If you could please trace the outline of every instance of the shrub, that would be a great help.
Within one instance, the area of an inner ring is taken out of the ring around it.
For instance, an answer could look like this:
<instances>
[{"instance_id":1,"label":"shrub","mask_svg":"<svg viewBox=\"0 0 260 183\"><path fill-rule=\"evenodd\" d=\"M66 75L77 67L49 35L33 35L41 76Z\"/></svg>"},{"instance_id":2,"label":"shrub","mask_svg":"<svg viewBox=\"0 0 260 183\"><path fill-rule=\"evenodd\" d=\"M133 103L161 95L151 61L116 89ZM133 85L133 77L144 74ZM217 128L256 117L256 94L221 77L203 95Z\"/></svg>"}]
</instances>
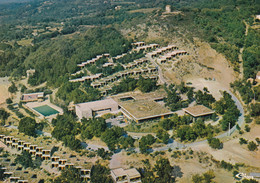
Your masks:
<instances>
[{"instance_id":1,"label":"shrub","mask_svg":"<svg viewBox=\"0 0 260 183\"><path fill-rule=\"evenodd\" d=\"M231 171L233 169L233 165L231 163L225 162L223 159L220 164L221 167L228 170L229 171Z\"/></svg>"},{"instance_id":2,"label":"shrub","mask_svg":"<svg viewBox=\"0 0 260 183\"><path fill-rule=\"evenodd\" d=\"M31 154L29 152L25 151L24 150L20 156L19 154L15 160L15 163L19 163L20 164L25 168L31 167L34 168L34 165Z\"/></svg>"},{"instance_id":3,"label":"shrub","mask_svg":"<svg viewBox=\"0 0 260 183\"><path fill-rule=\"evenodd\" d=\"M248 142L246 139L242 138L240 138L239 141L240 145L245 144L249 143Z\"/></svg>"},{"instance_id":4,"label":"shrub","mask_svg":"<svg viewBox=\"0 0 260 183\"><path fill-rule=\"evenodd\" d=\"M239 172L236 170L234 170L233 173L233 177L235 177Z\"/></svg>"},{"instance_id":5,"label":"shrub","mask_svg":"<svg viewBox=\"0 0 260 183\"><path fill-rule=\"evenodd\" d=\"M251 140L248 144L248 146L247 146L250 151L255 151L257 148L257 144L252 141Z\"/></svg>"},{"instance_id":6,"label":"shrub","mask_svg":"<svg viewBox=\"0 0 260 183\"><path fill-rule=\"evenodd\" d=\"M250 132L250 128L251 129L248 125L245 125L245 130L246 132Z\"/></svg>"},{"instance_id":7,"label":"shrub","mask_svg":"<svg viewBox=\"0 0 260 183\"><path fill-rule=\"evenodd\" d=\"M215 138L208 138L208 140L209 146L215 149L221 149L223 147L223 143L221 143L219 139Z\"/></svg>"},{"instance_id":8,"label":"shrub","mask_svg":"<svg viewBox=\"0 0 260 183\"><path fill-rule=\"evenodd\" d=\"M8 104L14 103L13 102L11 98L7 98L6 101L7 105Z\"/></svg>"}]
</instances>

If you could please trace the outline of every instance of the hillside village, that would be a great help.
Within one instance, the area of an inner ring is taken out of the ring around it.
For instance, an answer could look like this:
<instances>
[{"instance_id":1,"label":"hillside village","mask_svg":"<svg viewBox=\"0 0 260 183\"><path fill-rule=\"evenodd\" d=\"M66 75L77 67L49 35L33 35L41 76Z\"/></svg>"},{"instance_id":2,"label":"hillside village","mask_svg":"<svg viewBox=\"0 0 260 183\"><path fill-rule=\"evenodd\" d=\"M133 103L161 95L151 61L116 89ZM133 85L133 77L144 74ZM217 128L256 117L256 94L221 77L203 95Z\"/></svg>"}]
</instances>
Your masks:
<instances>
[{"instance_id":1,"label":"hillside village","mask_svg":"<svg viewBox=\"0 0 260 183\"><path fill-rule=\"evenodd\" d=\"M1 27L7 35L0 35L0 68L0 182L91 182L95 183L106 182L124 183L177 182L250 182L254 183L260 181L260 155L259 146L260 72L258 55L259 31L259 17L252 14L256 10L248 3L230 2L224 8L221 2L217 1L210 5L205 1L193 2L194 8L184 2L168 2L158 1L158 8L146 2L124 1L81 2L81 6L69 2L35 1L33 6L38 7L34 12L31 2L12 3L17 10L10 9L9 4L3 4L4 16L0 15L0 20L7 21L6 16L10 18L10 27ZM244 12L245 18L238 16L230 24L220 19L218 23L209 23L212 15L223 15L217 11L222 11L228 20L239 11ZM22 26L11 27L17 20L12 12L21 12L22 5L27 5L28 14L33 14L29 22L28 15L23 14ZM50 8L60 8L70 18L48 12ZM74 7L71 11L63 9L65 5ZM12 36L13 29L22 36ZM225 32L217 33L222 25ZM46 15L46 20L42 19L41 11ZM208 17L203 20L208 27L204 27L202 16ZM48 16L56 17L58 22ZM81 13L75 14L74 9ZM234 3L237 9L232 9ZM234 28L237 32L229 31ZM248 11L251 7L251 15Z\"/></svg>"}]
</instances>

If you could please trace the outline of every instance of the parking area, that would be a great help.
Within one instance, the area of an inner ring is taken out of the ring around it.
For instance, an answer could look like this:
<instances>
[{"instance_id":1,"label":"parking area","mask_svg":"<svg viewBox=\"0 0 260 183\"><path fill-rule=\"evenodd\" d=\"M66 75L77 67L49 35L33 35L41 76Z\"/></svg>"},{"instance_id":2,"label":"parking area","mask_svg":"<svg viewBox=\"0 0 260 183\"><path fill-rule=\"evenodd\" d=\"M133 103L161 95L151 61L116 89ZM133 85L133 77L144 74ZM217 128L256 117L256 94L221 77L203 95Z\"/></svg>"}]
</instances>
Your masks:
<instances>
[{"instance_id":1,"label":"parking area","mask_svg":"<svg viewBox=\"0 0 260 183\"><path fill-rule=\"evenodd\" d=\"M113 126L118 126L122 128L128 125L128 123L125 123L124 118L124 116L120 115L122 116L118 116L114 118L107 119L106 122L108 125L108 126L112 127Z\"/></svg>"}]
</instances>

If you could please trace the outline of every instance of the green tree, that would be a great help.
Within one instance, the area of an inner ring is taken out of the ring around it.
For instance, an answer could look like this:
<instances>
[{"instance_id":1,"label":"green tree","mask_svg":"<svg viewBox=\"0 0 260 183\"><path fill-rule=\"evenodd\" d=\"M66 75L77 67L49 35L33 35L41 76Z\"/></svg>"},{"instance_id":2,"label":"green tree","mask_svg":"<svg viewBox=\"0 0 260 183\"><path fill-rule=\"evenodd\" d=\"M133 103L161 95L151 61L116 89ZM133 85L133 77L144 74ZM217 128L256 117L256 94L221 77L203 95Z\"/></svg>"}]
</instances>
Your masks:
<instances>
[{"instance_id":1,"label":"green tree","mask_svg":"<svg viewBox=\"0 0 260 183\"><path fill-rule=\"evenodd\" d=\"M24 151L20 154L22 155L17 155L16 160L15 158L15 163L18 163L22 165L25 169L29 167L33 168L35 167L33 162L32 157L30 153L26 151Z\"/></svg>"},{"instance_id":2,"label":"green tree","mask_svg":"<svg viewBox=\"0 0 260 183\"><path fill-rule=\"evenodd\" d=\"M247 146L250 151L255 151L257 148L257 144L255 142L251 141L247 144L249 145Z\"/></svg>"},{"instance_id":3,"label":"green tree","mask_svg":"<svg viewBox=\"0 0 260 183\"><path fill-rule=\"evenodd\" d=\"M215 182L211 180L215 178L214 171L212 170L208 170L210 171L205 172L203 175L205 183L206 183Z\"/></svg>"},{"instance_id":4,"label":"green tree","mask_svg":"<svg viewBox=\"0 0 260 183\"><path fill-rule=\"evenodd\" d=\"M245 115L245 122L247 123L251 123L252 121L252 117L251 119L250 115Z\"/></svg>"},{"instance_id":5,"label":"green tree","mask_svg":"<svg viewBox=\"0 0 260 183\"><path fill-rule=\"evenodd\" d=\"M67 168L64 170L62 170L61 175L54 179L54 183L79 183L83 182L81 180L81 176L79 171L75 168Z\"/></svg>"},{"instance_id":6,"label":"green tree","mask_svg":"<svg viewBox=\"0 0 260 183\"><path fill-rule=\"evenodd\" d=\"M115 126L114 127L110 129L106 129L106 130L101 136L102 141L103 141L107 144L108 148L112 151L115 150L115 146L119 144L120 137L124 135L125 133L125 132L122 128Z\"/></svg>"},{"instance_id":7,"label":"green tree","mask_svg":"<svg viewBox=\"0 0 260 183\"><path fill-rule=\"evenodd\" d=\"M159 124L163 129L168 130L172 129L172 128L174 125L173 121L169 118L165 118L165 119L160 120Z\"/></svg>"},{"instance_id":8,"label":"green tree","mask_svg":"<svg viewBox=\"0 0 260 183\"><path fill-rule=\"evenodd\" d=\"M195 183L202 183L204 179L203 176L199 175L200 174L196 174L192 176L192 182Z\"/></svg>"},{"instance_id":9,"label":"green tree","mask_svg":"<svg viewBox=\"0 0 260 183\"><path fill-rule=\"evenodd\" d=\"M169 135L165 130L159 129L156 134L156 137L161 140L163 141L163 143L167 144L169 140Z\"/></svg>"},{"instance_id":10,"label":"green tree","mask_svg":"<svg viewBox=\"0 0 260 183\"><path fill-rule=\"evenodd\" d=\"M232 164L224 161L223 159L220 163L220 166L223 168L228 170L229 171L230 171L234 168Z\"/></svg>"},{"instance_id":11,"label":"green tree","mask_svg":"<svg viewBox=\"0 0 260 183\"><path fill-rule=\"evenodd\" d=\"M106 130L107 126L104 118L99 118L87 119L83 118L85 119L82 119L82 124L83 124L81 128L81 134L83 138L91 139L93 136L100 137L102 133Z\"/></svg>"},{"instance_id":12,"label":"green tree","mask_svg":"<svg viewBox=\"0 0 260 183\"><path fill-rule=\"evenodd\" d=\"M27 135L32 136L36 136L36 132L35 132L37 124L36 126L36 122L35 119L33 119L29 117L25 117L21 119L19 123L19 127L18 125L19 132L21 132Z\"/></svg>"},{"instance_id":13,"label":"green tree","mask_svg":"<svg viewBox=\"0 0 260 183\"><path fill-rule=\"evenodd\" d=\"M1 164L0 166L0 180L3 181L5 177L4 173L5 171L5 170L1 168L3 168Z\"/></svg>"},{"instance_id":14,"label":"green tree","mask_svg":"<svg viewBox=\"0 0 260 183\"><path fill-rule=\"evenodd\" d=\"M8 104L14 103L13 102L11 98L7 98L6 101L7 105Z\"/></svg>"},{"instance_id":15,"label":"green tree","mask_svg":"<svg viewBox=\"0 0 260 183\"><path fill-rule=\"evenodd\" d=\"M65 143L63 144L73 150L78 150L82 148L81 143L81 141L80 140L75 138L75 136L71 135L67 135L63 137L62 136L62 141Z\"/></svg>"},{"instance_id":16,"label":"green tree","mask_svg":"<svg viewBox=\"0 0 260 183\"><path fill-rule=\"evenodd\" d=\"M41 158L37 156L35 159L36 160L33 160L34 167L36 168L40 168L40 167L42 163L42 159Z\"/></svg>"},{"instance_id":17,"label":"green tree","mask_svg":"<svg viewBox=\"0 0 260 183\"><path fill-rule=\"evenodd\" d=\"M139 142L139 146L141 154L142 153L148 153L148 150L153 143L155 143L155 139L156 140L151 134L147 134L149 135L143 136L142 137Z\"/></svg>"},{"instance_id":18,"label":"green tree","mask_svg":"<svg viewBox=\"0 0 260 183\"><path fill-rule=\"evenodd\" d=\"M121 138L120 136L119 142L122 148L125 149L129 147L134 147L134 143L135 141L131 136L127 136L127 137L122 136Z\"/></svg>"},{"instance_id":19,"label":"green tree","mask_svg":"<svg viewBox=\"0 0 260 183\"><path fill-rule=\"evenodd\" d=\"M246 139L242 138L240 138L239 141L240 145L245 144L249 143L248 142Z\"/></svg>"},{"instance_id":20,"label":"green tree","mask_svg":"<svg viewBox=\"0 0 260 183\"><path fill-rule=\"evenodd\" d=\"M258 181L254 179L244 179L243 178L242 183L258 183Z\"/></svg>"},{"instance_id":21,"label":"green tree","mask_svg":"<svg viewBox=\"0 0 260 183\"><path fill-rule=\"evenodd\" d=\"M66 146L72 149L73 150L77 150L81 149L81 142L80 140L75 138L76 135L80 133L81 129L81 124L76 122L75 118L74 118L73 114L69 113L64 113L64 115L58 115L57 118L52 120L52 125L53 123L54 128L51 134L52 134L52 136L58 140L63 141L65 146Z\"/></svg>"},{"instance_id":22,"label":"green tree","mask_svg":"<svg viewBox=\"0 0 260 183\"><path fill-rule=\"evenodd\" d=\"M197 174L193 175L192 178L192 182L195 183L210 183L215 181L211 180L215 178L214 172L211 170L210 170L206 172L201 175Z\"/></svg>"},{"instance_id":23,"label":"green tree","mask_svg":"<svg viewBox=\"0 0 260 183\"><path fill-rule=\"evenodd\" d=\"M172 84L167 87L165 86L164 88L167 94L167 98L165 100L165 105L171 107L169 108L173 111L175 111L181 108L181 97L177 94L177 90L174 85L173 86Z\"/></svg>"},{"instance_id":24,"label":"green tree","mask_svg":"<svg viewBox=\"0 0 260 183\"><path fill-rule=\"evenodd\" d=\"M0 108L0 119L3 120L4 123L6 119L9 119L7 118L11 115L3 109Z\"/></svg>"},{"instance_id":25,"label":"green tree","mask_svg":"<svg viewBox=\"0 0 260 183\"><path fill-rule=\"evenodd\" d=\"M181 125L183 126L179 126L181 127L177 129L177 137L179 137L181 141L187 140L191 141L189 140L193 141L196 140L198 135L195 133L191 126L187 125Z\"/></svg>"},{"instance_id":26,"label":"green tree","mask_svg":"<svg viewBox=\"0 0 260 183\"><path fill-rule=\"evenodd\" d=\"M167 183L165 182L169 183L173 183L174 181L174 179L172 177L172 172L173 168L170 164L169 160L167 159L162 158L158 160L157 159L155 166L154 165L154 170L158 176L158 178L156 178L156 182Z\"/></svg>"},{"instance_id":27,"label":"green tree","mask_svg":"<svg viewBox=\"0 0 260 183\"><path fill-rule=\"evenodd\" d=\"M250 132L250 131L251 127L250 129L249 125L245 125L245 130L246 132Z\"/></svg>"},{"instance_id":28,"label":"green tree","mask_svg":"<svg viewBox=\"0 0 260 183\"><path fill-rule=\"evenodd\" d=\"M97 153L97 155L101 157L101 158L107 160L105 159L110 160L111 159L110 155L111 156L114 154L111 152L107 151L106 152L104 148L98 148Z\"/></svg>"},{"instance_id":29,"label":"green tree","mask_svg":"<svg viewBox=\"0 0 260 183\"><path fill-rule=\"evenodd\" d=\"M208 139L209 146L215 149L221 149L223 145L218 138L208 138L207 141Z\"/></svg>"},{"instance_id":30,"label":"green tree","mask_svg":"<svg viewBox=\"0 0 260 183\"><path fill-rule=\"evenodd\" d=\"M9 92L12 93L16 93L18 91L17 87L16 87L14 82L12 82L12 84L8 89Z\"/></svg>"},{"instance_id":31,"label":"green tree","mask_svg":"<svg viewBox=\"0 0 260 183\"><path fill-rule=\"evenodd\" d=\"M53 131L52 132L52 136L59 140L62 140L63 137L67 135L71 135L75 136L75 135L79 134L80 130L80 123L76 123L76 121L74 117L71 113L66 113L63 115L58 115L57 118L52 120L52 124L54 127Z\"/></svg>"},{"instance_id":32,"label":"green tree","mask_svg":"<svg viewBox=\"0 0 260 183\"><path fill-rule=\"evenodd\" d=\"M27 89L28 88L24 85L22 85L21 88L21 92L24 93Z\"/></svg>"},{"instance_id":33,"label":"green tree","mask_svg":"<svg viewBox=\"0 0 260 183\"><path fill-rule=\"evenodd\" d=\"M188 92L187 93L188 100L191 102L192 100L193 102L194 97L194 93L193 88L189 88Z\"/></svg>"},{"instance_id":34,"label":"green tree","mask_svg":"<svg viewBox=\"0 0 260 183\"><path fill-rule=\"evenodd\" d=\"M214 97L210 94L209 93L207 89L206 87L204 90L204 91L203 93L200 89L197 93L196 91L195 98L197 104L201 104L205 106L210 107L210 103L211 104L216 101Z\"/></svg>"},{"instance_id":35,"label":"green tree","mask_svg":"<svg viewBox=\"0 0 260 183\"><path fill-rule=\"evenodd\" d=\"M113 181L110 176L110 170L106 167L99 164L97 164L93 166L91 170L91 182L94 183L103 183L101 182L108 183L113 183Z\"/></svg>"},{"instance_id":36,"label":"green tree","mask_svg":"<svg viewBox=\"0 0 260 183\"><path fill-rule=\"evenodd\" d=\"M255 117L260 116L260 103L254 103L256 104L251 104L251 105L250 108L251 106L250 114Z\"/></svg>"},{"instance_id":37,"label":"green tree","mask_svg":"<svg viewBox=\"0 0 260 183\"><path fill-rule=\"evenodd\" d=\"M143 92L149 92L155 89L156 89L156 81L152 81L152 80L148 78L149 79L145 79L141 76L140 76L137 83L137 87Z\"/></svg>"}]
</instances>

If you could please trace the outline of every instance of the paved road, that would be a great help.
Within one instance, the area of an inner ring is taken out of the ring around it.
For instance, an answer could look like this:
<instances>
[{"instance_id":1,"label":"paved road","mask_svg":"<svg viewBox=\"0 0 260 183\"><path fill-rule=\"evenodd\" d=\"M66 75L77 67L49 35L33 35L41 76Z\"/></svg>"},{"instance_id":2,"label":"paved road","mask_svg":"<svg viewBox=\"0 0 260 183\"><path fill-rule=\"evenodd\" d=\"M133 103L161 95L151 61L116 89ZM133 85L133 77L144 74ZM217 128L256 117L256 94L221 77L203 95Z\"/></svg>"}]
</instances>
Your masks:
<instances>
[{"instance_id":1,"label":"paved road","mask_svg":"<svg viewBox=\"0 0 260 183\"><path fill-rule=\"evenodd\" d=\"M173 141L169 143L165 146L156 148L153 148L153 151L163 151L167 150L171 148L172 149L177 149L175 148L181 149L198 145L203 143L207 143L207 140L197 141L199 142L187 143L185 144L177 142L172 139L170 140ZM232 97L232 98L235 102L235 103L241 114L239 118L238 119L237 124L240 126L242 126L244 122L244 110L242 105L235 95L229 91L227 89L227 91ZM229 136L229 131L227 131L217 136L214 137L216 138L222 138L228 136ZM234 126L230 131L230 135L234 133L236 129L236 126ZM138 152L139 152L139 148L136 148L135 151ZM135 134L136 136L136 133Z\"/></svg>"},{"instance_id":2,"label":"paved road","mask_svg":"<svg viewBox=\"0 0 260 183\"><path fill-rule=\"evenodd\" d=\"M162 70L160 66L156 63L155 59L151 58L151 56L146 55L147 58L153 63L156 68L157 66L158 71L159 79L162 84L167 83L164 77L163 76Z\"/></svg>"},{"instance_id":3,"label":"paved road","mask_svg":"<svg viewBox=\"0 0 260 183\"><path fill-rule=\"evenodd\" d=\"M208 141L206 140L202 140L204 141L200 141L186 144L179 143L174 141L171 143L167 144L167 146L154 149L154 151L161 151L166 150L170 148L173 149L177 148L181 149L183 148L195 146L200 144L205 143ZM236 105L239 110L241 115L239 117L237 123L240 126L242 126L244 122L244 110L242 105L235 95L229 91L227 91L232 97L232 98L235 102ZM229 136L229 131L224 132L224 133L217 136L214 137L216 138L222 138L228 136ZM236 126L233 126L230 131L230 135L234 133L236 129Z\"/></svg>"}]
</instances>

